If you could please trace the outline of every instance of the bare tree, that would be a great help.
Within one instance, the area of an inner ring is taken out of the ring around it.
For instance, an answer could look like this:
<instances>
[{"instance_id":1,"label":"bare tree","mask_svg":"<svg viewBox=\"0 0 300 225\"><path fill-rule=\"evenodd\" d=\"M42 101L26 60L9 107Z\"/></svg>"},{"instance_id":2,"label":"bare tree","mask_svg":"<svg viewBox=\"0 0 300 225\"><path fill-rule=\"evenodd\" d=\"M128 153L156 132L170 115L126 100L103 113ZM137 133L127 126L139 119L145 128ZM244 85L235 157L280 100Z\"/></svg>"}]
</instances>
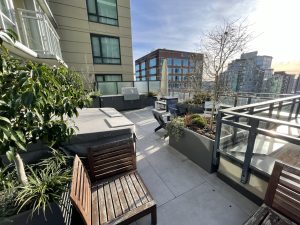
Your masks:
<instances>
[{"instance_id":1,"label":"bare tree","mask_svg":"<svg viewBox=\"0 0 300 225\"><path fill-rule=\"evenodd\" d=\"M201 92L203 76L203 55L201 54L193 54L190 59L193 64L194 64L194 68L192 72L192 75L189 77L190 87L194 95L195 93Z\"/></svg>"},{"instance_id":2,"label":"bare tree","mask_svg":"<svg viewBox=\"0 0 300 225\"><path fill-rule=\"evenodd\" d=\"M202 42L201 50L204 55L203 69L204 69L203 79L214 80L213 100L213 104L212 108L211 117L210 127L212 130L213 123L213 119L216 106L219 101L220 93L222 90L220 83L220 76L226 68L229 61L239 53L243 51L248 43L252 39L252 35L248 31L249 27L244 20L237 20L233 21L224 21L223 25L217 26L210 31L204 34Z\"/></svg>"}]
</instances>

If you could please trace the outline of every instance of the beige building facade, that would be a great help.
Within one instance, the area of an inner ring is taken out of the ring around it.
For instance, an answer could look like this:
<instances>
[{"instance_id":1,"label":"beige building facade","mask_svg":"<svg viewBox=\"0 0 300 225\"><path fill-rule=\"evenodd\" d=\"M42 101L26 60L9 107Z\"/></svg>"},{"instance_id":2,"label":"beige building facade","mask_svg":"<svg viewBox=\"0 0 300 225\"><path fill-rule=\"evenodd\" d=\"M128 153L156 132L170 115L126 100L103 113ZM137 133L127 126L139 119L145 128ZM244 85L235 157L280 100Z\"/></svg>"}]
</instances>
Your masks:
<instances>
[{"instance_id":1,"label":"beige building facade","mask_svg":"<svg viewBox=\"0 0 300 225\"><path fill-rule=\"evenodd\" d=\"M62 56L69 68L81 73L88 78L91 83L95 81L103 82L108 81L134 81L132 47L131 21L130 4L130 0L49 0L49 5L51 10L58 25L58 31L62 52Z\"/></svg>"}]
</instances>

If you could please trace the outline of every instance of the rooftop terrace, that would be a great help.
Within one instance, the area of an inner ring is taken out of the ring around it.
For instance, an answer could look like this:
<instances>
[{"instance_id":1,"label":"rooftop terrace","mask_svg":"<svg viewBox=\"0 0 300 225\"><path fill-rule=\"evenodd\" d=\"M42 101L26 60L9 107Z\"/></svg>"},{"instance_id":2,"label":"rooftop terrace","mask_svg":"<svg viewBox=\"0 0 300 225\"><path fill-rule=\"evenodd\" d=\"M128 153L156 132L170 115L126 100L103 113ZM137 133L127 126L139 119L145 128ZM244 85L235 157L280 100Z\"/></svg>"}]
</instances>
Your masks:
<instances>
[{"instance_id":1,"label":"rooftop terrace","mask_svg":"<svg viewBox=\"0 0 300 225\"><path fill-rule=\"evenodd\" d=\"M137 164L139 172L157 203L158 207L158 224L164 225L173 224L184 225L204 224L208 225L215 224L242 224L248 217L254 213L258 206L222 181L214 174L210 174L206 172L173 148L168 143L168 138L164 139L165 130L161 130L154 134L154 129L157 125L157 121L153 117L150 107L138 110L124 112L122 113L136 125L137 143ZM134 224L149 224L151 217L145 217Z\"/></svg>"}]
</instances>

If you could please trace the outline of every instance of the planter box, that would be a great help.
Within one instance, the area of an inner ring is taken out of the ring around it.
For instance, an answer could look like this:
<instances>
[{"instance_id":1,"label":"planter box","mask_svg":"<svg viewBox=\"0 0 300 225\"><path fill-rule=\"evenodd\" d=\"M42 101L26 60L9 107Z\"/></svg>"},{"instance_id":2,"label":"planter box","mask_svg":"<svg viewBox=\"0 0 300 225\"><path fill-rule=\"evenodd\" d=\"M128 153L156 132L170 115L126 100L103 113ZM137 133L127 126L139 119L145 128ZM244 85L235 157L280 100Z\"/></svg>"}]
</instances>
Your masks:
<instances>
[{"instance_id":1,"label":"planter box","mask_svg":"<svg viewBox=\"0 0 300 225\"><path fill-rule=\"evenodd\" d=\"M119 111L130 110L136 109L140 109L149 106L154 106L154 103L156 99L156 97L149 97L145 95L140 95L140 99L136 100L127 100L129 101L124 100L124 96L122 95L112 95L108 96L101 96L100 99L100 106L103 107L107 107L114 108Z\"/></svg>"},{"instance_id":2,"label":"planter box","mask_svg":"<svg viewBox=\"0 0 300 225\"><path fill-rule=\"evenodd\" d=\"M52 225L65 225L65 219L68 219L63 217L67 216L65 214L64 216L62 211L58 205L52 202L51 207L51 211L49 207L46 210L46 220L45 220L43 212L41 210L39 215L35 214L31 220L31 210L23 212L19 214L10 217L0 218L0 225ZM70 215L68 215L69 217L70 219Z\"/></svg>"},{"instance_id":3,"label":"planter box","mask_svg":"<svg viewBox=\"0 0 300 225\"><path fill-rule=\"evenodd\" d=\"M213 165L213 153L214 143L215 141L197 133L191 130L185 128L184 130L184 134L177 142L175 138L176 137L170 136L169 139L169 144L177 150L186 156L195 163L204 169L208 172L211 173L216 171L216 166Z\"/></svg>"},{"instance_id":4,"label":"planter box","mask_svg":"<svg viewBox=\"0 0 300 225\"><path fill-rule=\"evenodd\" d=\"M92 97L92 106L91 104L90 108L100 108L100 97Z\"/></svg>"},{"instance_id":5,"label":"planter box","mask_svg":"<svg viewBox=\"0 0 300 225\"><path fill-rule=\"evenodd\" d=\"M188 113L194 114L197 113L203 113L204 111L203 105L197 104L193 104L195 105L188 105Z\"/></svg>"},{"instance_id":6,"label":"planter box","mask_svg":"<svg viewBox=\"0 0 300 225\"><path fill-rule=\"evenodd\" d=\"M203 105L201 104L196 105L196 104L177 103L176 105L178 110L178 114L181 115L182 115L189 113L193 113L191 114L198 113L203 113L204 111Z\"/></svg>"}]
</instances>

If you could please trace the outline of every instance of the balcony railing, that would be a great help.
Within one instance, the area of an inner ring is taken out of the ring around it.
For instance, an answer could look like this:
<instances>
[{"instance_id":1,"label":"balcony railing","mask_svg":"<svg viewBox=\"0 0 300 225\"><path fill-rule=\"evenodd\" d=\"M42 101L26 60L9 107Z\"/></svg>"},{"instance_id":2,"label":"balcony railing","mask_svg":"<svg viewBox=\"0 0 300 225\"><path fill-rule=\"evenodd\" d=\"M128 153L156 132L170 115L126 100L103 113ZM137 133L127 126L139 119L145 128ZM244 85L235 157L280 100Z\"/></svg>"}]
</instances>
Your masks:
<instances>
[{"instance_id":1,"label":"balcony railing","mask_svg":"<svg viewBox=\"0 0 300 225\"><path fill-rule=\"evenodd\" d=\"M60 45L59 41L59 37L54 27L53 27L46 14L42 12L33 11L24 9L17 9L17 14L19 22L20 38L21 42L28 47L39 54L40 57L46 57L44 58L56 56L62 58Z\"/></svg>"},{"instance_id":2,"label":"balcony railing","mask_svg":"<svg viewBox=\"0 0 300 225\"><path fill-rule=\"evenodd\" d=\"M300 95L287 97L251 104L220 110L217 117L216 141L215 145L214 156L216 166L219 158L218 153L235 160L242 166L241 182L246 184L249 180L249 173L250 169L259 168L260 173L269 174L268 168L271 168L266 164L270 164L272 160L269 156L274 154L274 152L288 144L300 145L300 141L299 134L300 128L298 116L300 112ZM266 157L267 159L264 163L262 157ZM248 97L248 102L250 102Z\"/></svg>"},{"instance_id":3,"label":"balcony railing","mask_svg":"<svg viewBox=\"0 0 300 225\"><path fill-rule=\"evenodd\" d=\"M4 29L4 30L11 29L15 31L17 34L17 28L15 22L14 22L10 13L9 9L7 9L7 13L5 14L4 12L0 11L0 27Z\"/></svg>"}]
</instances>

